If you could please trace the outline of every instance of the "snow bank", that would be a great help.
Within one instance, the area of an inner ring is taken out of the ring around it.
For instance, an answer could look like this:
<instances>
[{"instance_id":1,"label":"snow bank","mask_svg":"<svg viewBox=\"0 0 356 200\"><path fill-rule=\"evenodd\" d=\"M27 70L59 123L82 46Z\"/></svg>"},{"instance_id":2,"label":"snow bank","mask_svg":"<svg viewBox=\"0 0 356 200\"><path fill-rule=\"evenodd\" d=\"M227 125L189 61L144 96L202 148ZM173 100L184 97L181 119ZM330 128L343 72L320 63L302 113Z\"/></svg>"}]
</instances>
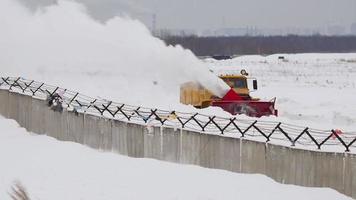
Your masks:
<instances>
[{"instance_id":1,"label":"snow bank","mask_svg":"<svg viewBox=\"0 0 356 200\"><path fill-rule=\"evenodd\" d=\"M263 175L246 175L220 170L208 169L194 166L174 164L150 159L135 159L111 153L100 152L72 142L61 142L49 137L28 133L13 120L3 119L0 115L0 156L1 160L0 171L0 199L10 199L8 192L12 192L10 188L14 181L20 181L26 188L32 199L131 199L182 199L186 200L191 199L271 199L280 200L289 199L293 200L306 199L351 199L331 189L325 188L310 188L279 184Z\"/></svg>"}]
</instances>

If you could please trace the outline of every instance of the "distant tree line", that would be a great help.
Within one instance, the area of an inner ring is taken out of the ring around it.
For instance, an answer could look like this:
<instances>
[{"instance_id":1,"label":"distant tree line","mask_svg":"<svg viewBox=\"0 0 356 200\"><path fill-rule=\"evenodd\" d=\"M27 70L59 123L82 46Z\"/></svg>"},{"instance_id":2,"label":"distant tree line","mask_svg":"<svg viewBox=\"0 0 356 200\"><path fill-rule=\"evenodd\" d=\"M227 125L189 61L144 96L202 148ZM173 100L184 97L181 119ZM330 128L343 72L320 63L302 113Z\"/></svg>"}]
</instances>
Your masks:
<instances>
[{"instance_id":1,"label":"distant tree line","mask_svg":"<svg viewBox=\"0 0 356 200\"><path fill-rule=\"evenodd\" d=\"M312 52L333 53L356 52L356 36L324 36L320 35L304 36L293 35L283 36L241 36L227 37L223 36L219 37L209 37L187 36L172 36L166 35L162 38L167 44L174 45L179 44L195 53L198 56L229 55L254 54L264 54L287 53L310 53Z\"/></svg>"}]
</instances>

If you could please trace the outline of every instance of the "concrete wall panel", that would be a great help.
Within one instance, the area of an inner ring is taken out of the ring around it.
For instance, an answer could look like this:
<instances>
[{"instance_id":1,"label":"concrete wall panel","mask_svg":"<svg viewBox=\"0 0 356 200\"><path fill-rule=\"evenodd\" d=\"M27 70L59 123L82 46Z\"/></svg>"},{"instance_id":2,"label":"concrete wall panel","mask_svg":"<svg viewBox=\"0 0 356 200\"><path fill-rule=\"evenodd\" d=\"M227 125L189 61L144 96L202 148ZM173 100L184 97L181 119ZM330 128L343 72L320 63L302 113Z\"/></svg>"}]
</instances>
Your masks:
<instances>
[{"instance_id":1,"label":"concrete wall panel","mask_svg":"<svg viewBox=\"0 0 356 200\"><path fill-rule=\"evenodd\" d=\"M19 103L20 99L24 97L24 96L21 95L13 92L9 92L9 100L8 117L11 119L15 119L13 120L19 121Z\"/></svg>"},{"instance_id":2,"label":"concrete wall panel","mask_svg":"<svg viewBox=\"0 0 356 200\"><path fill-rule=\"evenodd\" d=\"M142 126L134 124L129 124L128 122L127 127L127 142L128 156L132 157L136 157L140 158L144 157L144 126Z\"/></svg>"},{"instance_id":3,"label":"concrete wall panel","mask_svg":"<svg viewBox=\"0 0 356 200\"><path fill-rule=\"evenodd\" d=\"M271 145L267 145L266 148L266 175L267 175L272 178L281 183L286 183L287 178L289 183L294 181L295 179L295 169L292 164L295 164L294 160L294 156L291 156L288 148L280 146Z\"/></svg>"},{"instance_id":4,"label":"concrete wall panel","mask_svg":"<svg viewBox=\"0 0 356 200\"><path fill-rule=\"evenodd\" d=\"M93 148L100 149L100 138L99 133L101 132L97 129L99 129L99 125L98 120L99 122L100 118L94 116L88 115L84 115L84 136L83 138L84 144L88 146Z\"/></svg>"},{"instance_id":5,"label":"concrete wall panel","mask_svg":"<svg viewBox=\"0 0 356 200\"><path fill-rule=\"evenodd\" d=\"M349 154L345 154L345 163L344 182L344 194L351 196L356 199L356 155Z\"/></svg>"},{"instance_id":6,"label":"concrete wall panel","mask_svg":"<svg viewBox=\"0 0 356 200\"><path fill-rule=\"evenodd\" d=\"M341 192L343 192L344 188L344 179L343 175L344 171L344 167L343 154L330 153L320 152L314 152L314 157L315 173L314 186L321 187L330 187L335 189Z\"/></svg>"},{"instance_id":7,"label":"concrete wall panel","mask_svg":"<svg viewBox=\"0 0 356 200\"><path fill-rule=\"evenodd\" d=\"M199 165L200 163L201 146L200 145L200 135L202 134L192 132L190 131L180 130L181 138L181 146L180 151L181 149L180 156L180 162L186 164L192 164Z\"/></svg>"},{"instance_id":8,"label":"concrete wall panel","mask_svg":"<svg viewBox=\"0 0 356 200\"><path fill-rule=\"evenodd\" d=\"M200 153L200 165L204 167L213 168L224 169L224 162L227 160L224 157L222 149L224 144L222 144L221 140L224 139L217 135L213 135L201 134L200 139L200 148L201 146Z\"/></svg>"},{"instance_id":9,"label":"concrete wall panel","mask_svg":"<svg viewBox=\"0 0 356 200\"><path fill-rule=\"evenodd\" d=\"M244 173L255 173L266 174L266 144L258 142L246 140L241 140L240 146L241 156L241 161L240 159L241 167L241 172Z\"/></svg>"},{"instance_id":10,"label":"concrete wall panel","mask_svg":"<svg viewBox=\"0 0 356 200\"><path fill-rule=\"evenodd\" d=\"M6 90L0 90L0 114L5 117L8 117L8 113L9 101L9 92Z\"/></svg>"},{"instance_id":11,"label":"concrete wall panel","mask_svg":"<svg viewBox=\"0 0 356 200\"><path fill-rule=\"evenodd\" d=\"M84 114L81 113L75 114L72 112L68 112L67 119L67 138L64 140L71 141L83 144L84 142Z\"/></svg>"},{"instance_id":12,"label":"concrete wall panel","mask_svg":"<svg viewBox=\"0 0 356 200\"><path fill-rule=\"evenodd\" d=\"M235 172L240 172L240 159L241 161L240 154L240 141L234 138L222 137L220 137L220 145L219 164L217 168L229 170Z\"/></svg>"},{"instance_id":13,"label":"concrete wall panel","mask_svg":"<svg viewBox=\"0 0 356 200\"><path fill-rule=\"evenodd\" d=\"M162 128L160 129L162 138L161 138L163 142L162 141L161 147L162 151L161 152L162 160L178 163L180 162L180 157L181 149L180 151L181 145L181 141L180 132L179 130L175 130L171 128Z\"/></svg>"},{"instance_id":14,"label":"concrete wall panel","mask_svg":"<svg viewBox=\"0 0 356 200\"><path fill-rule=\"evenodd\" d=\"M293 154L294 160L293 166L294 165L296 165L292 168L295 170L295 181L290 183L292 184L296 184L298 183L305 186L313 186L314 184L315 171L314 158L313 154L311 151L295 149L294 150L290 150L289 154Z\"/></svg>"},{"instance_id":15,"label":"concrete wall panel","mask_svg":"<svg viewBox=\"0 0 356 200\"><path fill-rule=\"evenodd\" d=\"M40 134L45 134L46 116L45 112L48 112L49 108L46 106L46 102L42 100L38 99L32 98L31 110L30 119L30 125L29 130L35 133Z\"/></svg>"},{"instance_id":16,"label":"concrete wall panel","mask_svg":"<svg viewBox=\"0 0 356 200\"><path fill-rule=\"evenodd\" d=\"M53 137L58 139L59 140L63 140L66 138L67 130L67 123L66 125L67 117L67 112L65 111L61 112L53 111L52 109L48 109L44 111L45 123L45 134Z\"/></svg>"},{"instance_id":17,"label":"concrete wall panel","mask_svg":"<svg viewBox=\"0 0 356 200\"><path fill-rule=\"evenodd\" d=\"M83 125L84 135L83 139L85 144L89 146L94 148L108 151L112 151L112 127L111 129L112 124L110 119L108 119L100 117L88 115L84 115L84 123Z\"/></svg>"},{"instance_id":18,"label":"concrete wall panel","mask_svg":"<svg viewBox=\"0 0 356 200\"><path fill-rule=\"evenodd\" d=\"M68 127L68 115L72 115L70 114L72 113L65 110L62 112L58 112L58 120L60 120L61 121L57 123L60 123L60 132L58 132L58 139L64 141L68 141L69 136Z\"/></svg>"},{"instance_id":19,"label":"concrete wall panel","mask_svg":"<svg viewBox=\"0 0 356 200\"><path fill-rule=\"evenodd\" d=\"M117 120L113 120L112 123L112 151L116 152L122 155L128 155L127 140L127 123L118 121Z\"/></svg>"},{"instance_id":20,"label":"concrete wall panel","mask_svg":"<svg viewBox=\"0 0 356 200\"><path fill-rule=\"evenodd\" d=\"M101 150L110 151L112 151L112 124L110 119L103 118L98 121L99 127L99 142L100 146L99 146Z\"/></svg>"},{"instance_id":21,"label":"concrete wall panel","mask_svg":"<svg viewBox=\"0 0 356 200\"><path fill-rule=\"evenodd\" d=\"M32 97L30 96L22 96L16 99L18 99L18 120L19 124L27 130L29 130L30 126L30 121L32 102Z\"/></svg>"},{"instance_id":22,"label":"concrete wall panel","mask_svg":"<svg viewBox=\"0 0 356 200\"><path fill-rule=\"evenodd\" d=\"M144 157L149 158L153 158L162 160L163 143L163 139L161 135L161 128L159 127L155 127L149 128L145 127L144 130Z\"/></svg>"},{"instance_id":23,"label":"concrete wall panel","mask_svg":"<svg viewBox=\"0 0 356 200\"><path fill-rule=\"evenodd\" d=\"M228 170L238 172L240 171L240 144L239 140L233 139L235 138L222 137L218 135L214 135L200 134L200 165L205 167Z\"/></svg>"}]
</instances>

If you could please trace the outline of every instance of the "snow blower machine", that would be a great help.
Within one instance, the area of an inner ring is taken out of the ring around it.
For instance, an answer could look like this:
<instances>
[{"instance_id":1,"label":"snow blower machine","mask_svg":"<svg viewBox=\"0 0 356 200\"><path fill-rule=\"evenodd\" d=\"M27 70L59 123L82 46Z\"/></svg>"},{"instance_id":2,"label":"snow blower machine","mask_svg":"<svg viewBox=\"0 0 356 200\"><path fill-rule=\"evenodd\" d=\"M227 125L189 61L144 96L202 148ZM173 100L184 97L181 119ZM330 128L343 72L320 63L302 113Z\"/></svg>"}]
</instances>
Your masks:
<instances>
[{"instance_id":1,"label":"snow blower machine","mask_svg":"<svg viewBox=\"0 0 356 200\"><path fill-rule=\"evenodd\" d=\"M258 117L274 115L277 116L278 112L275 108L275 102L276 98L274 98L269 101L262 101L258 98L252 98L250 95L250 90L248 87L248 80L252 80L253 90L257 90L257 80L253 78L248 77L248 73L244 70L241 70L241 74L236 75L232 74L222 75L219 76L224 82L228 84L231 88L225 95L224 97L220 98L214 95L208 90L199 84L194 82L188 82L181 85L180 92L180 102L187 105L192 105L198 108L205 108L211 106L221 107L224 110L234 115L239 114L244 114L251 117Z\"/></svg>"}]
</instances>

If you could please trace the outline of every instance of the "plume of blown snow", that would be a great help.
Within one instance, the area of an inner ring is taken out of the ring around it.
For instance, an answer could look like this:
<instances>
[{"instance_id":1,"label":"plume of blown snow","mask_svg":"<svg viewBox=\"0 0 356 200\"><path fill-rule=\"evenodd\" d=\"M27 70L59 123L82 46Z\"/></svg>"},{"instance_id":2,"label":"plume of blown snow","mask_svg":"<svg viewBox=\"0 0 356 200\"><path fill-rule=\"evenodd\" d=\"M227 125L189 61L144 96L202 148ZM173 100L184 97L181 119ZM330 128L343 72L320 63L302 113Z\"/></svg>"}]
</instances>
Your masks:
<instances>
[{"instance_id":1,"label":"plume of blown snow","mask_svg":"<svg viewBox=\"0 0 356 200\"><path fill-rule=\"evenodd\" d=\"M21 76L32 79L37 79L79 91L91 95L95 95L127 103L151 105L155 104L168 105L179 102L179 85L187 81L197 81L218 96L223 96L229 88L226 84L210 72L206 66L190 51L178 46L168 46L162 41L152 36L150 32L141 22L125 17L115 17L102 24L91 17L84 6L73 1L61 0L55 5L40 8L34 12L28 10L19 2L12 0L0 0L0 68L3 76Z\"/></svg>"}]
</instances>

